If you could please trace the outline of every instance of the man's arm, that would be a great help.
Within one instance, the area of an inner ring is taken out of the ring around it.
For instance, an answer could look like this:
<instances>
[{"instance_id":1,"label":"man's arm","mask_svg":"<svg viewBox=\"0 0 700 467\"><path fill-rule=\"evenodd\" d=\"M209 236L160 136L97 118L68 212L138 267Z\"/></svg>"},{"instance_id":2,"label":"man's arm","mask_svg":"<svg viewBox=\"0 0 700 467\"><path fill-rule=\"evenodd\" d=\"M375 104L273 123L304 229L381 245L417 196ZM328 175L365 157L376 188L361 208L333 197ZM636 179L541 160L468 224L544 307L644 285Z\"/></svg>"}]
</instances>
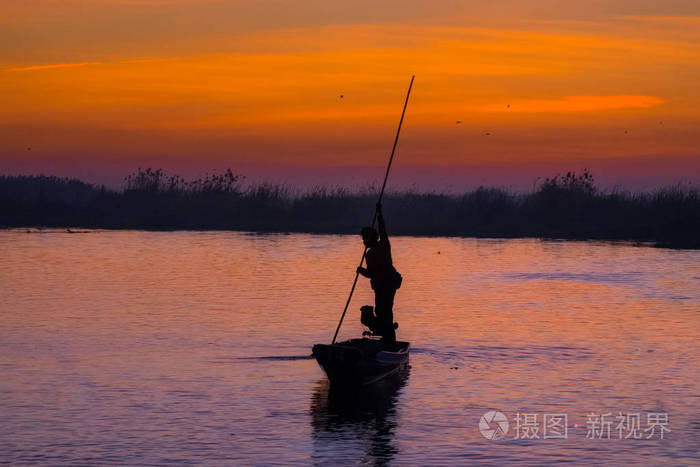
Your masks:
<instances>
[{"instance_id":1,"label":"man's arm","mask_svg":"<svg viewBox=\"0 0 700 467\"><path fill-rule=\"evenodd\" d=\"M360 266L357 269L357 273L367 278L371 278L367 269Z\"/></svg>"},{"instance_id":2,"label":"man's arm","mask_svg":"<svg viewBox=\"0 0 700 467\"><path fill-rule=\"evenodd\" d=\"M381 203L377 203L378 221L378 229L380 240L385 242L389 245L389 241L386 229L386 227L381 208Z\"/></svg>"}]
</instances>

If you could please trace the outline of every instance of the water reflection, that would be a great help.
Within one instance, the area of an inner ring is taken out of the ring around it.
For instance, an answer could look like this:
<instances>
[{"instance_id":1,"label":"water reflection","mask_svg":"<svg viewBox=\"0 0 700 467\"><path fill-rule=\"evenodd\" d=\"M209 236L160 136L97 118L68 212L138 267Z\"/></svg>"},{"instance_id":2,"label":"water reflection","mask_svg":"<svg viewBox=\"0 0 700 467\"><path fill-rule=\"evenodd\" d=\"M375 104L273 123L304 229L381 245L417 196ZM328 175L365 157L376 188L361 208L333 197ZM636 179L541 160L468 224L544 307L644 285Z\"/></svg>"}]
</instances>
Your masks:
<instances>
[{"instance_id":1,"label":"water reflection","mask_svg":"<svg viewBox=\"0 0 700 467\"><path fill-rule=\"evenodd\" d=\"M601 243L396 237L394 250L406 252L395 259L406 280L395 302L401 340L413 342L410 381L391 390L344 398L330 391L321 369L309 356L309 345L331 339L357 262L357 236L296 235L254 236L228 232L163 232L107 231L88 235L0 233L0 465L191 464L216 465L327 465L388 464L404 466L460 465L472 460L495 465L516 464L700 465L698 417L700 274L700 251L677 251ZM543 413L569 413L569 440L514 441L514 424L503 442L486 441L477 428L480 416L494 408L504 412L512 423L515 413L537 413L541 435ZM643 432L647 413L668 412L671 432L665 440L586 440L587 413L642 413ZM341 330L340 340L361 334L359 304L373 302L371 287L362 284Z\"/></svg>"},{"instance_id":2,"label":"water reflection","mask_svg":"<svg viewBox=\"0 0 700 467\"><path fill-rule=\"evenodd\" d=\"M407 365L398 372L371 385L355 388L332 386L326 378L319 381L311 395L311 421L314 462L319 465L356 463L364 465L384 466L391 463L398 450L394 439L398 421L397 401L409 377L410 367Z\"/></svg>"}]
</instances>

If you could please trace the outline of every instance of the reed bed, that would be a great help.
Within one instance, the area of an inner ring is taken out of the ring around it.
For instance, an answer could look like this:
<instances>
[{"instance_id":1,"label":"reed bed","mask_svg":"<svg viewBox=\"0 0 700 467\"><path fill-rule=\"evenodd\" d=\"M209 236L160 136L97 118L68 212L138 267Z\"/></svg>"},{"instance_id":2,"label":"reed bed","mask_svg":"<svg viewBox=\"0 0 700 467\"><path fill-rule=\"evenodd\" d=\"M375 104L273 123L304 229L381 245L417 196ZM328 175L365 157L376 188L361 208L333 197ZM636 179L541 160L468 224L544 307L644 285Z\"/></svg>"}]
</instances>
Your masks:
<instances>
[{"instance_id":1,"label":"reed bed","mask_svg":"<svg viewBox=\"0 0 700 467\"><path fill-rule=\"evenodd\" d=\"M353 190L338 186L330 187L321 186L303 190L283 185L265 183L247 184L244 177L229 170L188 181L179 176L148 168L138 170L125 179L121 190L113 190L75 180L50 176L0 176L0 227L62 227L152 229L217 229L267 232L357 233L361 227L371 221L376 195L372 188ZM481 187L459 194L405 190L386 193L383 205L390 233L396 235L489 237L509 238L524 237L582 239L631 240L678 248L700 248L700 194L696 185L678 184L652 191L635 193L620 189L600 190L591 174L585 171L546 178L529 193L517 193L498 188Z\"/></svg>"}]
</instances>

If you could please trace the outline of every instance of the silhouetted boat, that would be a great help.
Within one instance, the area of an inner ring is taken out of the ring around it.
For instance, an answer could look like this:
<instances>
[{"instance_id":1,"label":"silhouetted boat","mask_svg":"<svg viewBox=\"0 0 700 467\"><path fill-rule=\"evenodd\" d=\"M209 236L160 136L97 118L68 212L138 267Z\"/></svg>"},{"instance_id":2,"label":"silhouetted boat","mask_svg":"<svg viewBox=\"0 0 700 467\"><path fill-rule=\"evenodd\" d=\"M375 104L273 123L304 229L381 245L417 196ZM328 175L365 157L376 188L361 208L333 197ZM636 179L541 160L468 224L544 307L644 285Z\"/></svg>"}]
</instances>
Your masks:
<instances>
[{"instance_id":1,"label":"silhouetted boat","mask_svg":"<svg viewBox=\"0 0 700 467\"><path fill-rule=\"evenodd\" d=\"M408 362L410 343L406 342L396 342L395 350L386 350L383 345L378 339L366 338L358 338L333 344L314 344L312 354L333 384L368 384L383 378L398 371Z\"/></svg>"}]
</instances>

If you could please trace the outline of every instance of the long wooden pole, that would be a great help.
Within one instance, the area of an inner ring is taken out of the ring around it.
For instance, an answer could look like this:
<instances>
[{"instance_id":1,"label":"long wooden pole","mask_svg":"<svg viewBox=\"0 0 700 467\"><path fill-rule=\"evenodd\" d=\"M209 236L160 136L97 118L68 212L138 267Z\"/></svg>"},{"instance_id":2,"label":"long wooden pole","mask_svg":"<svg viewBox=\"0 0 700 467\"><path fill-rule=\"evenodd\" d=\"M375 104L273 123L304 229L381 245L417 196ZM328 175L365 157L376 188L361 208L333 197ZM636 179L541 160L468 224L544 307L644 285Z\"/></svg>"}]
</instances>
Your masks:
<instances>
[{"instance_id":1,"label":"long wooden pole","mask_svg":"<svg viewBox=\"0 0 700 467\"><path fill-rule=\"evenodd\" d=\"M408 89L406 98L391 153L387 167L381 191L378 198L377 205L381 203L394 157L395 152L399 138L400 133L412 86L415 76L412 76ZM332 340L332 344L336 343L337 336L347 311L357 283L359 275L358 270L356 272L353 283L341 317ZM359 267L362 267L367 253L367 247L365 247L360 262ZM377 211L375 207L372 223L373 228L377 219Z\"/></svg>"}]
</instances>

